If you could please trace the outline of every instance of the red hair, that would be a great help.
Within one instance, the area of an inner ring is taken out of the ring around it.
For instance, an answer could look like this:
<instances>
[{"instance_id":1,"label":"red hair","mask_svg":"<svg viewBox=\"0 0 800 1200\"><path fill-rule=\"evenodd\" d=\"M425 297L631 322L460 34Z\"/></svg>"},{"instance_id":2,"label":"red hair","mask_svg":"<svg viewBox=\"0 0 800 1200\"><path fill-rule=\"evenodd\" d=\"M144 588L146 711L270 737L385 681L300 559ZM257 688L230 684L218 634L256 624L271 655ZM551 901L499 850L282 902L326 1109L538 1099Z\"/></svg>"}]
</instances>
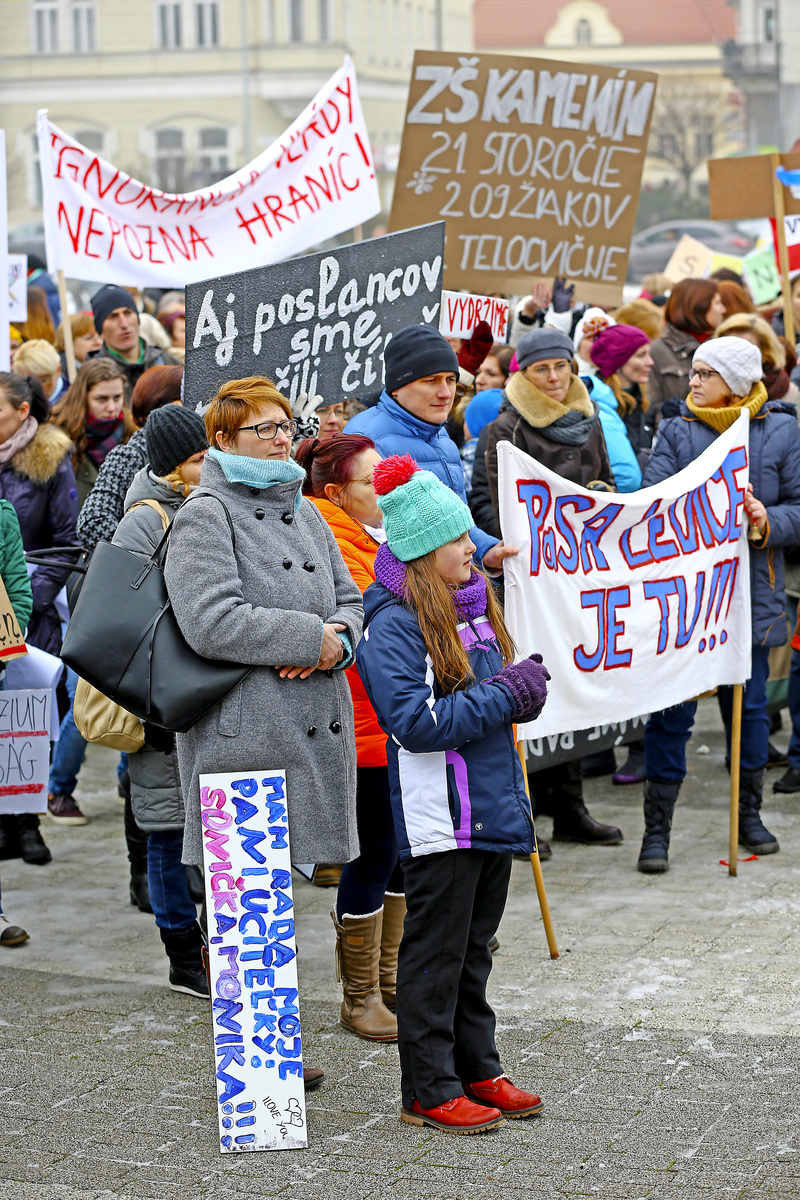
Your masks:
<instances>
[{"instance_id":1,"label":"red hair","mask_svg":"<svg viewBox=\"0 0 800 1200\"><path fill-rule=\"evenodd\" d=\"M328 484L344 485L352 481L353 463L357 457L366 451L376 449L374 442L364 435L339 433L322 442L317 438L307 438L299 445L294 459L307 472L302 488L304 494L318 498L325 497L324 487Z\"/></svg>"},{"instance_id":2,"label":"red hair","mask_svg":"<svg viewBox=\"0 0 800 1200\"><path fill-rule=\"evenodd\" d=\"M697 337L707 335L714 332L706 319L706 314L719 290L718 281L713 279L698 279L693 278L682 280L674 286L665 306L665 321L681 331Z\"/></svg>"}]
</instances>

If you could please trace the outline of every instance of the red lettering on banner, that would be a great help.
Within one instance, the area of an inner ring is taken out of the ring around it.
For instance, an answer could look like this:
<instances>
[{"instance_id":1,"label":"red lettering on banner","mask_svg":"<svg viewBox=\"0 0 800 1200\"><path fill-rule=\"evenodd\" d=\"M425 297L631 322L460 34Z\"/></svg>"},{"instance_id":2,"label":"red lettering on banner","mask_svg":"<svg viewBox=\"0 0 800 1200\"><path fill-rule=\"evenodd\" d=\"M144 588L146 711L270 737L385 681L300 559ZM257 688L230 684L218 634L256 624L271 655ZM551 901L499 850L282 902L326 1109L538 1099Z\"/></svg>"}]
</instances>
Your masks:
<instances>
[{"instance_id":1,"label":"red lettering on banner","mask_svg":"<svg viewBox=\"0 0 800 1200\"><path fill-rule=\"evenodd\" d=\"M72 244L74 253L78 254L82 220L84 211L83 206L79 209L76 232L73 232L69 222L69 216L62 200L58 206L57 215L59 228L61 225L63 216L69 238Z\"/></svg>"},{"instance_id":2,"label":"red lettering on banner","mask_svg":"<svg viewBox=\"0 0 800 1200\"><path fill-rule=\"evenodd\" d=\"M84 252L87 257L100 258L101 254L92 252L89 247L89 240L92 235L99 236L104 232L101 228L95 228L93 224L95 215L99 216L103 215L101 211L93 207L89 219L84 246Z\"/></svg>"},{"instance_id":3,"label":"red lettering on banner","mask_svg":"<svg viewBox=\"0 0 800 1200\"><path fill-rule=\"evenodd\" d=\"M298 212L298 203L304 203L313 216L316 211L309 202L308 195L297 190L291 183L289 186L289 205L294 209L295 219L300 219L300 215Z\"/></svg>"},{"instance_id":4,"label":"red lettering on banner","mask_svg":"<svg viewBox=\"0 0 800 1200\"><path fill-rule=\"evenodd\" d=\"M334 134L337 130L341 121L341 115L335 100L329 99L321 106L320 114L324 122L329 134ZM336 118L336 122L332 126L325 109L327 104L332 105Z\"/></svg>"},{"instance_id":5,"label":"red lettering on banner","mask_svg":"<svg viewBox=\"0 0 800 1200\"><path fill-rule=\"evenodd\" d=\"M176 241L164 228L159 226L158 229L171 262L175 261L171 248L170 243L175 247L176 251L182 255L187 261L191 261L191 255L189 250L186 245L183 235L179 227L175 227L175 233L180 240L180 246Z\"/></svg>"},{"instance_id":6,"label":"red lettering on banner","mask_svg":"<svg viewBox=\"0 0 800 1200\"><path fill-rule=\"evenodd\" d=\"M110 233L110 243L107 258L109 261L112 256L114 245L116 239L122 231L121 226L109 214L108 218Z\"/></svg>"},{"instance_id":7,"label":"red lettering on banner","mask_svg":"<svg viewBox=\"0 0 800 1200\"><path fill-rule=\"evenodd\" d=\"M314 194L314 188L318 188L329 202L333 202L333 198L330 186L324 169L321 165L320 169L324 182L325 187L312 177L307 174L304 177L305 182L309 189L310 193L317 202L318 207L317 212L322 205Z\"/></svg>"},{"instance_id":8,"label":"red lettering on banner","mask_svg":"<svg viewBox=\"0 0 800 1200\"><path fill-rule=\"evenodd\" d=\"M126 176L116 189L114 196L114 202L120 205L130 204L134 204L139 198L145 190L144 185L141 185L137 195L129 199L122 199L121 194L125 187L130 183L134 182L130 176Z\"/></svg>"},{"instance_id":9,"label":"red lettering on banner","mask_svg":"<svg viewBox=\"0 0 800 1200\"><path fill-rule=\"evenodd\" d=\"M106 194L117 180L120 173L118 169L115 171L108 184L103 187L99 159L95 156L84 174L82 184L85 190L89 191L89 179L93 172L96 177L96 183L97 197L100 199L104 198Z\"/></svg>"},{"instance_id":10,"label":"red lettering on banner","mask_svg":"<svg viewBox=\"0 0 800 1200\"><path fill-rule=\"evenodd\" d=\"M282 212L282 198L276 195L268 195L264 197L264 201L273 217L275 221L278 231L280 231L280 221L283 220L290 224L294 224L293 219ZM275 201L276 205L272 205L271 201Z\"/></svg>"},{"instance_id":11,"label":"red lettering on banner","mask_svg":"<svg viewBox=\"0 0 800 1200\"><path fill-rule=\"evenodd\" d=\"M131 257L139 261L145 256L138 235L133 227L125 224L123 228L123 235L126 246ZM132 234L136 241L139 253L135 254L129 242L129 234Z\"/></svg>"},{"instance_id":12,"label":"red lettering on banner","mask_svg":"<svg viewBox=\"0 0 800 1200\"><path fill-rule=\"evenodd\" d=\"M148 248L148 261L155 265L164 265L164 259L153 258L153 248L155 244L151 225L138 224L137 228L145 231L144 236L144 241Z\"/></svg>"},{"instance_id":13,"label":"red lettering on banner","mask_svg":"<svg viewBox=\"0 0 800 1200\"><path fill-rule=\"evenodd\" d=\"M54 178L62 178L66 177L62 173L62 165L64 165L64 155L70 153L77 154L79 159L84 156L83 150L79 147L66 145L59 151L56 170L54 174ZM72 180L77 182L79 171L79 167L77 162L67 162L65 168Z\"/></svg>"},{"instance_id":14,"label":"red lettering on banner","mask_svg":"<svg viewBox=\"0 0 800 1200\"><path fill-rule=\"evenodd\" d=\"M349 76L345 76L344 85L337 85L337 91L346 98L348 103L348 110L347 119L349 123L352 123L353 118L352 107L352 102L351 85Z\"/></svg>"},{"instance_id":15,"label":"red lettering on banner","mask_svg":"<svg viewBox=\"0 0 800 1200\"><path fill-rule=\"evenodd\" d=\"M202 244L204 248L210 257L214 257L213 251L209 248L207 238L202 237L193 225L189 225L189 233L191 248L195 261L197 261L197 244Z\"/></svg>"},{"instance_id":16,"label":"red lettering on banner","mask_svg":"<svg viewBox=\"0 0 800 1200\"><path fill-rule=\"evenodd\" d=\"M361 183L360 179L356 176L356 182L351 186L348 185L344 177L341 164L343 158L349 158L352 156L347 151L340 153L337 163L337 167L342 185L348 192L352 192L358 189Z\"/></svg>"},{"instance_id":17,"label":"red lettering on banner","mask_svg":"<svg viewBox=\"0 0 800 1200\"><path fill-rule=\"evenodd\" d=\"M253 206L256 215L251 218L247 219L238 207L234 210L239 218L239 228L245 229L254 245L258 244L257 240L252 231L251 226L259 220L270 239L272 234L267 223L267 214L260 209L257 202L253 201Z\"/></svg>"},{"instance_id":18,"label":"red lettering on banner","mask_svg":"<svg viewBox=\"0 0 800 1200\"><path fill-rule=\"evenodd\" d=\"M136 205L137 209L141 209L148 202L154 214L160 212L155 203L155 194L152 188L147 188Z\"/></svg>"}]
</instances>

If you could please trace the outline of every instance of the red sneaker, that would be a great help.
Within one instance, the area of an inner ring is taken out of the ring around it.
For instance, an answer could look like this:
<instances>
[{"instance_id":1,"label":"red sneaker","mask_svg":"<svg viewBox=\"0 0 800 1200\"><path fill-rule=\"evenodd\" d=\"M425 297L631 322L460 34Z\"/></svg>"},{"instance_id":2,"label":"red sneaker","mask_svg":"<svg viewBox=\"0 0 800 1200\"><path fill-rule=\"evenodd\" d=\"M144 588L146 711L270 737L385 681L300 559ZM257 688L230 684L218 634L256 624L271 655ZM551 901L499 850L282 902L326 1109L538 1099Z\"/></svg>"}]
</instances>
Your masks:
<instances>
[{"instance_id":1,"label":"red sneaker","mask_svg":"<svg viewBox=\"0 0 800 1200\"><path fill-rule=\"evenodd\" d=\"M537 1114L542 1111L544 1104L539 1096L516 1088L504 1074L495 1078L470 1084L467 1088L467 1095L480 1104L493 1105L501 1112L502 1116L512 1119L525 1117Z\"/></svg>"},{"instance_id":2,"label":"red sneaker","mask_svg":"<svg viewBox=\"0 0 800 1200\"><path fill-rule=\"evenodd\" d=\"M423 1110L415 1097L411 1109L401 1107L401 1121L410 1125L421 1126L427 1125L454 1134L473 1134L486 1131L502 1123L503 1117L499 1109L472 1102L466 1096L461 1095L438 1106Z\"/></svg>"}]
</instances>

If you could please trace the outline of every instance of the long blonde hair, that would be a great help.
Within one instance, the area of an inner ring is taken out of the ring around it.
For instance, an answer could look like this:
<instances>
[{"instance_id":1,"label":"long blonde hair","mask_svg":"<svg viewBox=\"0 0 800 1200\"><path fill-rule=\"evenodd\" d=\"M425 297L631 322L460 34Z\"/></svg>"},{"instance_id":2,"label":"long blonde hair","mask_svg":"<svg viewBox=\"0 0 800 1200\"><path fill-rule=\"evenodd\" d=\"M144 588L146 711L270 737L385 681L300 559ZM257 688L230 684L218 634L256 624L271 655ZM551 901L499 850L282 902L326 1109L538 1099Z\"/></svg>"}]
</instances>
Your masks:
<instances>
[{"instance_id":1,"label":"long blonde hair","mask_svg":"<svg viewBox=\"0 0 800 1200\"><path fill-rule=\"evenodd\" d=\"M435 567L433 551L406 564L405 602L413 609L432 662L434 675L445 691L454 692L466 686L473 677L468 655L458 633L459 617L455 603L456 588L446 581ZM487 616L499 643L504 665L513 662L515 647L507 628L491 582L486 578Z\"/></svg>"},{"instance_id":2,"label":"long blonde hair","mask_svg":"<svg viewBox=\"0 0 800 1200\"><path fill-rule=\"evenodd\" d=\"M620 377L616 372L603 380L612 390L617 401L617 407L621 416L625 416L637 407L637 399L623 388ZM641 396L639 403L642 411L646 412L649 408L649 401L646 384L639 384Z\"/></svg>"}]
</instances>

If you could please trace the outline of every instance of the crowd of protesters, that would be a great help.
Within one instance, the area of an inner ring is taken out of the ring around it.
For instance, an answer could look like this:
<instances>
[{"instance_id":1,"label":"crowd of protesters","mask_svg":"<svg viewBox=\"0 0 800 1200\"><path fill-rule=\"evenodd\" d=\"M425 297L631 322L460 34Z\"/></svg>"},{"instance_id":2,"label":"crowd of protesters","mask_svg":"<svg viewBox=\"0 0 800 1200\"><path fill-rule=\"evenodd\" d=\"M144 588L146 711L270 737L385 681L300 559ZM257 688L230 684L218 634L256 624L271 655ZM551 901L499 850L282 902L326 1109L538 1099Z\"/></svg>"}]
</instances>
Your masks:
<instances>
[{"instance_id":1,"label":"crowd of protesters","mask_svg":"<svg viewBox=\"0 0 800 1200\"><path fill-rule=\"evenodd\" d=\"M207 998L199 774L249 769L261 741L286 771L293 860L315 864L313 883L338 888L331 912L342 988L341 1025L364 1039L400 1043L403 1121L473 1133L542 1110L541 1098L512 1085L498 1058L485 990L514 855L553 857L531 818L551 816L553 837L593 847L621 844L624 831L592 818L584 799L584 778L609 773L618 785L642 784L645 832L637 866L648 874L668 870L671 821L683 778L696 701L653 713L622 764L608 751L523 775L510 728L541 713L551 680L541 653L519 662L502 615L503 561L519 553L500 534L497 445L507 440L572 483L605 492L632 492L661 482L694 461L745 410L751 415L751 481L744 506L751 537L752 673L743 694L739 839L750 853L768 856L780 848L762 820L765 768L781 758L771 743L767 696L770 650L786 642L800 594L800 422L795 345L785 339L782 315L758 314L741 279L690 279L665 290L661 279L615 312L578 303L566 281L538 285L512 307L508 344L493 343L487 327L454 342L427 325L404 328L388 342L381 393L347 402L338 396L300 396L292 406L268 378L229 379L214 396L184 395L185 313L182 292L151 296L112 284L97 289L90 312L59 316L56 297L38 270L25 326L12 330L13 372L0 374L0 570L26 643L57 658L70 613L63 599L74 566L106 541L148 560L170 532L164 577L180 632L197 655L249 666L244 680L190 729L175 735L144 721L138 750L120 755L117 777L129 863L130 905L154 916L168 959L171 988ZM47 819L67 826L87 823L74 794L87 745L75 721L76 674L65 668L58 686L60 728L52 753ZM43 866L51 859L38 815L0 816L0 856ZM790 748L776 793L800 792L800 640L796 636L789 682ZM29 935L0 911L0 946L22 945ZM730 759L731 689L719 689L719 699ZM306 1088L320 1083L323 1071L304 1066ZM46 552L66 547L75 555L47 561Z\"/></svg>"}]
</instances>

